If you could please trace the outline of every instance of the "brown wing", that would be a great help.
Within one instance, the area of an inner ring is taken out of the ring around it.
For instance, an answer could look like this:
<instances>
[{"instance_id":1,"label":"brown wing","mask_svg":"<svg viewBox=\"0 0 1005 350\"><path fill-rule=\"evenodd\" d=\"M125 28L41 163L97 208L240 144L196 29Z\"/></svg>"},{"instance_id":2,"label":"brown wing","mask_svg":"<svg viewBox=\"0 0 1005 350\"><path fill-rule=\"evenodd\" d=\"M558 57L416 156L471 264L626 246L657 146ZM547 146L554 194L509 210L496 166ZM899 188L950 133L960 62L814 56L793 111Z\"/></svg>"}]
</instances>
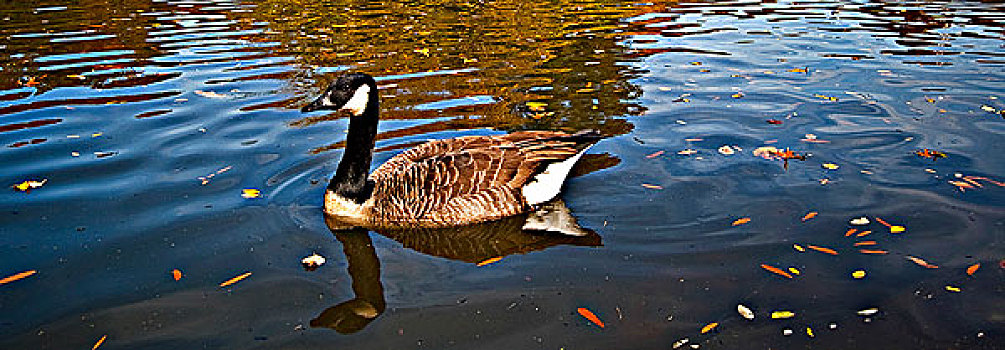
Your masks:
<instances>
[{"instance_id":1,"label":"brown wing","mask_svg":"<svg viewBox=\"0 0 1005 350\"><path fill-rule=\"evenodd\" d=\"M432 141L402 153L380 166L371 176L375 183L374 193L375 207L371 215L379 221L412 222L425 225L462 224L496 219L524 212L529 209L519 190L549 163L566 159L578 153L575 142L561 140L565 133L536 131L532 132L521 132L493 137L485 136L464 137L455 139Z\"/></svg>"}]
</instances>

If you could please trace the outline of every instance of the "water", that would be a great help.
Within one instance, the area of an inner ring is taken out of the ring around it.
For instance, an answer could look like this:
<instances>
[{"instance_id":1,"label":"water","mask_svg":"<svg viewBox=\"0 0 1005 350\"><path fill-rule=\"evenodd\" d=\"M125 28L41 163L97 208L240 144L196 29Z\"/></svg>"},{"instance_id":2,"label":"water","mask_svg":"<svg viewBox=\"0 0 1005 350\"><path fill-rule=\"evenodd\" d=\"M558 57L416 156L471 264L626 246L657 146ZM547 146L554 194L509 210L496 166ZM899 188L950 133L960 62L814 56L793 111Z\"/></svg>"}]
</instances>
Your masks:
<instances>
[{"instance_id":1,"label":"water","mask_svg":"<svg viewBox=\"0 0 1005 350\"><path fill-rule=\"evenodd\" d=\"M602 348L667 349L682 338L706 348L1001 348L1005 306L1002 261L1005 188L977 178L978 188L955 174L1005 181L1005 159L998 153L1005 130L1004 6L973 2L735 2L660 4L625 2L331 3L193 1L54 2L0 4L0 183L47 180L29 193L12 190L0 194L0 276L35 269L35 275L0 285L0 349L88 348L104 337L101 349L254 348ZM561 196L582 226L596 233L584 239L528 235L512 228L514 219L489 226L431 232L331 232L320 209L324 185L340 156L347 121L339 114L301 114L297 109L342 71L362 71L378 76L384 106L375 165L424 140L529 129L578 130L591 127L611 136L595 146ZM752 155L759 146L786 148L810 157L785 163ZM870 217L867 237L844 237L850 219ZM315 251L329 260L321 269L305 272L298 261ZM577 307L589 308L607 324L602 330L576 313ZM762 264L801 271L791 279L765 271ZM833 248L839 255L795 250L792 244ZM945 152L937 161L914 154L924 148ZM737 303L755 310L754 322L739 317ZM225 288L217 285L247 271L251 277ZM770 320L770 311L794 311L794 318ZM876 218L907 229L892 235ZM261 198L241 198L248 188L261 189ZM940 267L932 270L909 261L907 255ZM880 311L869 318L855 313L870 307ZM862 248L889 251L878 255L859 253ZM481 267L477 264L498 255L504 259ZM850 276L860 268L868 273L861 281ZM965 268L981 263L973 277Z\"/></svg>"}]
</instances>

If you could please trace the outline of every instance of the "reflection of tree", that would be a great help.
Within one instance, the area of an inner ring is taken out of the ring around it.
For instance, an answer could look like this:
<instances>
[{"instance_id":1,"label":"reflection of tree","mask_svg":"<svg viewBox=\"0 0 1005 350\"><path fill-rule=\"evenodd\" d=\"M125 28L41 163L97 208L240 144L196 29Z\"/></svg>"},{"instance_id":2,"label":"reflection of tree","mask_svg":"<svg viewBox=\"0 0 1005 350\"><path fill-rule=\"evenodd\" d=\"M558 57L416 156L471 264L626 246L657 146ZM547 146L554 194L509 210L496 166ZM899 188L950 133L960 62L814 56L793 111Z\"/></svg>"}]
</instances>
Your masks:
<instances>
[{"instance_id":1,"label":"reflection of tree","mask_svg":"<svg viewBox=\"0 0 1005 350\"><path fill-rule=\"evenodd\" d=\"M620 64L625 48L618 44L615 32L621 19L632 10L630 2L608 1L581 2L561 1L530 3L523 1L472 2L436 1L378 4L356 2L347 6L331 6L314 2L273 0L262 3L249 16L270 23L271 41L279 41L281 50L299 55L303 63L312 67L353 67L379 77L457 69L466 69L463 73L435 75L382 82L384 119L404 119L452 117L454 122L439 124L439 130L485 127L504 129L599 129L609 134L625 134L632 127L618 117L643 113L642 107L630 103L641 91L627 81L638 74L634 68ZM424 111L414 107L430 102L471 96L490 96L494 102ZM311 76L312 72L304 72L308 77L321 80L317 85L325 85L332 76ZM528 101L543 102L545 106L530 108ZM326 118L315 118L298 123L310 124Z\"/></svg>"}]
</instances>

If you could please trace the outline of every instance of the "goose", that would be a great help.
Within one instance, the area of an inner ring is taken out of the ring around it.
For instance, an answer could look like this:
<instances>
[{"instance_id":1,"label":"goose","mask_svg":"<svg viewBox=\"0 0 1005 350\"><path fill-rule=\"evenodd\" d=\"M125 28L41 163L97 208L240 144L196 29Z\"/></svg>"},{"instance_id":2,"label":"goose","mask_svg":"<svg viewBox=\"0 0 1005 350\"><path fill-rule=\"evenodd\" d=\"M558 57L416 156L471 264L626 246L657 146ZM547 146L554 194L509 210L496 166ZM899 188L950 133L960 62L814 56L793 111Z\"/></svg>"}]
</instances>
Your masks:
<instances>
[{"instance_id":1,"label":"goose","mask_svg":"<svg viewBox=\"0 0 1005 350\"><path fill-rule=\"evenodd\" d=\"M338 77L320 96L301 109L304 113L317 110L349 110L349 128L343 155L327 187L324 198L324 212L345 222L367 227L450 227L496 220L528 212L557 197L572 167L592 145L603 138L596 130L586 130L571 134L555 131L523 131L491 136L469 136L429 141L396 155L368 174L372 161L380 109L377 84L371 75L355 73Z\"/></svg>"}]
</instances>

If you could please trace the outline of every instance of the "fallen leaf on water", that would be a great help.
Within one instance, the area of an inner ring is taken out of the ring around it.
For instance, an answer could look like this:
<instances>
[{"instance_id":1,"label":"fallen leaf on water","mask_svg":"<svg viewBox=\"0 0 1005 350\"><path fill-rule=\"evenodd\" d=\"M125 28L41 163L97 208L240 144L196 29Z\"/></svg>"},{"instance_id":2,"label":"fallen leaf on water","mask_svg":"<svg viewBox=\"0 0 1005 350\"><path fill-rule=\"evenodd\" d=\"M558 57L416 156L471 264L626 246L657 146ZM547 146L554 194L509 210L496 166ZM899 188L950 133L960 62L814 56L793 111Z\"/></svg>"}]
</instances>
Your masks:
<instances>
[{"instance_id":1,"label":"fallen leaf on water","mask_svg":"<svg viewBox=\"0 0 1005 350\"><path fill-rule=\"evenodd\" d=\"M476 266L483 266L491 264L499 261L504 258L501 256L497 256L499 257L495 257L487 259L476 264Z\"/></svg>"},{"instance_id":2,"label":"fallen leaf on water","mask_svg":"<svg viewBox=\"0 0 1005 350\"><path fill-rule=\"evenodd\" d=\"M870 222L868 218L863 216L863 217L853 219L849 221L850 224L860 226L864 225L868 225Z\"/></svg>"},{"instance_id":3,"label":"fallen leaf on water","mask_svg":"<svg viewBox=\"0 0 1005 350\"><path fill-rule=\"evenodd\" d=\"M805 68L794 68L787 70L787 72L806 73L808 72L808 67L803 67Z\"/></svg>"},{"instance_id":4,"label":"fallen leaf on water","mask_svg":"<svg viewBox=\"0 0 1005 350\"><path fill-rule=\"evenodd\" d=\"M871 316L879 312L880 311L876 308L868 308L870 309L865 309L858 311L857 310L857 315L864 316Z\"/></svg>"},{"instance_id":5,"label":"fallen leaf on water","mask_svg":"<svg viewBox=\"0 0 1005 350\"><path fill-rule=\"evenodd\" d=\"M972 276L980 267L980 263L976 263L967 268L966 271L967 274Z\"/></svg>"},{"instance_id":6,"label":"fallen leaf on water","mask_svg":"<svg viewBox=\"0 0 1005 350\"><path fill-rule=\"evenodd\" d=\"M947 291L954 292L958 293L962 291L959 287L957 287L950 285L945 286L945 288Z\"/></svg>"},{"instance_id":7,"label":"fallen leaf on water","mask_svg":"<svg viewBox=\"0 0 1005 350\"><path fill-rule=\"evenodd\" d=\"M95 350L103 344L107 337L107 335L103 335L92 347L92 350Z\"/></svg>"},{"instance_id":8,"label":"fallen leaf on water","mask_svg":"<svg viewBox=\"0 0 1005 350\"><path fill-rule=\"evenodd\" d=\"M871 234L871 230L865 230L867 231L863 231L857 234L856 233L856 237L863 237L868 235Z\"/></svg>"},{"instance_id":9,"label":"fallen leaf on water","mask_svg":"<svg viewBox=\"0 0 1005 350\"><path fill-rule=\"evenodd\" d=\"M323 265L327 261L324 257L314 252L313 254L302 259L301 262L305 270L310 271L314 270Z\"/></svg>"},{"instance_id":10,"label":"fallen leaf on water","mask_svg":"<svg viewBox=\"0 0 1005 350\"><path fill-rule=\"evenodd\" d=\"M771 318L774 319L786 319L791 318L795 316L795 313L791 311L773 311L771 314Z\"/></svg>"},{"instance_id":11,"label":"fallen leaf on water","mask_svg":"<svg viewBox=\"0 0 1005 350\"><path fill-rule=\"evenodd\" d=\"M15 281L34 275L38 271L34 270L30 270L19 273L0 279L0 285Z\"/></svg>"},{"instance_id":12,"label":"fallen leaf on water","mask_svg":"<svg viewBox=\"0 0 1005 350\"><path fill-rule=\"evenodd\" d=\"M933 265L920 258L915 257L911 256L905 256L905 258L919 265L924 267L934 269L939 267L937 265Z\"/></svg>"},{"instance_id":13,"label":"fallen leaf on water","mask_svg":"<svg viewBox=\"0 0 1005 350\"><path fill-rule=\"evenodd\" d=\"M793 244L793 248L798 251L803 252L805 252L805 248L797 244Z\"/></svg>"},{"instance_id":14,"label":"fallen leaf on water","mask_svg":"<svg viewBox=\"0 0 1005 350\"><path fill-rule=\"evenodd\" d=\"M24 192L30 192L30 190L35 189L41 187L47 183L47 179L44 179L40 181L32 180L27 180L17 184L14 184L12 187L16 190Z\"/></svg>"},{"instance_id":15,"label":"fallen leaf on water","mask_svg":"<svg viewBox=\"0 0 1005 350\"><path fill-rule=\"evenodd\" d=\"M793 276L787 272L773 266L765 264L761 264L760 266L764 269L768 271L785 277L791 279L793 278Z\"/></svg>"},{"instance_id":16,"label":"fallen leaf on water","mask_svg":"<svg viewBox=\"0 0 1005 350\"><path fill-rule=\"evenodd\" d=\"M640 186L650 189L663 189L663 187L658 185L644 183Z\"/></svg>"},{"instance_id":17,"label":"fallen leaf on water","mask_svg":"<svg viewBox=\"0 0 1005 350\"><path fill-rule=\"evenodd\" d=\"M244 189L243 188L241 197L248 199L259 198L261 195L261 191L257 189L251 188L247 188L249 189Z\"/></svg>"},{"instance_id":18,"label":"fallen leaf on water","mask_svg":"<svg viewBox=\"0 0 1005 350\"><path fill-rule=\"evenodd\" d=\"M814 211L811 211L803 216L802 219L803 222L807 221L813 218L818 215L818 212Z\"/></svg>"},{"instance_id":19,"label":"fallen leaf on water","mask_svg":"<svg viewBox=\"0 0 1005 350\"><path fill-rule=\"evenodd\" d=\"M860 241L862 242L858 242L854 243L854 246L864 246L875 245L878 243L875 241Z\"/></svg>"},{"instance_id":20,"label":"fallen leaf on water","mask_svg":"<svg viewBox=\"0 0 1005 350\"><path fill-rule=\"evenodd\" d=\"M938 151L925 148L921 150L915 151L915 154L921 157L930 159L934 161L940 158L946 158L947 156L945 153Z\"/></svg>"},{"instance_id":21,"label":"fallen leaf on water","mask_svg":"<svg viewBox=\"0 0 1005 350\"><path fill-rule=\"evenodd\" d=\"M657 152L647 155L646 158L649 159L655 158L665 153L665 151L661 150L657 151Z\"/></svg>"},{"instance_id":22,"label":"fallen leaf on water","mask_svg":"<svg viewBox=\"0 0 1005 350\"><path fill-rule=\"evenodd\" d=\"M744 94L739 92L732 94L731 97L734 98L738 99L744 97Z\"/></svg>"},{"instance_id":23,"label":"fallen leaf on water","mask_svg":"<svg viewBox=\"0 0 1005 350\"><path fill-rule=\"evenodd\" d=\"M176 281L180 280L183 276L182 272L178 269L174 269L171 271L173 279Z\"/></svg>"},{"instance_id":24,"label":"fallen leaf on water","mask_svg":"<svg viewBox=\"0 0 1005 350\"><path fill-rule=\"evenodd\" d=\"M821 252L832 255L838 255L838 252L833 249L825 247L823 247L812 245L807 245L807 249L808 248Z\"/></svg>"},{"instance_id":25,"label":"fallen leaf on water","mask_svg":"<svg viewBox=\"0 0 1005 350\"><path fill-rule=\"evenodd\" d=\"M752 320L756 317L753 311L747 307L741 304L737 304L737 310L740 314L743 317L748 320Z\"/></svg>"},{"instance_id":26,"label":"fallen leaf on water","mask_svg":"<svg viewBox=\"0 0 1005 350\"><path fill-rule=\"evenodd\" d=\"M814 98L815 97L822 99L827 100L834 102L837 102L839 99L836 97L828 96L820 94L814 94Z\"/></svg>"},{"instance_id":27,"label":"fallen leaf on water","mask_svg":"<svg viewBox=\"0 0 1005 350\"><path fill-rule=\"evenodd\" d=\"M861 279L865 277L866 276L866 272L863 270L857 270L851 273L852 277L856 279Z\"/></svg>"},{"instance_id":28,"label":"fallen leaf on water","mask_svg":"<svg viewBox=\"0 0 1005 350\"><path fill-rule=\"evenodd\" d=\"M894 225L889 227L890 233L894 234L901 233L902 233L907 229L903 226Z\"/></svg>"},{"instance_id":29,"label":"fallen leaf on water","mask_svg":"<svg viewBox=\"0 0 1005 350\"><path fill-rule=\"evenodd\" d=\"M736 220L732 222L732 226L736 226L740 225L745 224L751 221L752 220L748 217L744 217Z\"/></svg>"},{"instance_id":30,"label":"fallen leaf on water","mask_svg":"<svg viewBox=\"0 0 1005 350\"><path fill-rule=\"evenodd\" d=\"M884 220L878 217L873 218L879 223L887 227L890 227L893 226Z\"/></svg>"},{"instance_id":31,"label":"fallen leaf on water","mask_svg":"<svg viewBox=\"0 0 1005 350\"><path fill-rule=\"evenodd\" d=\"M888 251L884 250L876 250L860 249L860 252L864 254L888 254Z\"/></svg>"},{"instance_id":32,"label":"fallen leaf on water","mask_svg":"<svg viewBox=\"0 0 1005 350\"><path fill-rule=\"evenodd\" d=\"M789 267L788 270L790 272L795 275L799 275L802 273L797 268L793 267Z\"/></svg>"},{"instance_id":33,"label":"fallen leaf on water","mask_svg":"<svg viewBox=\"0 0 1005 350\"><path fill-rule=\"evenodd\" d=\"M713 323L708 324L702 328L700 333L703 334L707 333L718 326L718 323L713 322Z\"/></svg>"},{"instance_id":34,"label":"fallen leaf on water","mask_svg":"<svg viewBox=\"0 0 1005 350\"><path fill-rule=\"evenodd\" d=\"M236 283L248 277L253 273L251 272L246 272L240 275L239 275L221 283L218 287L225 287Z\"/></svg>"},{"instance_id":35,"label":"fallen leaf on water","mask_svg":"<svg viewBox=\"0 0 1005 350\"><path fill-rule=\"evenodd\" d=\"M822 167L829 170L835 170L839 168L840 167L836 164L830 163L825 163L821 165L823 166Z\"/></svg>"},{"instance_id":36,"label":"fallen leaf on water","mask_svg":"<svg viewBox=\"0 0 1005 350\"><path fill-rule=\"evenodd\" d=\"M815 337L815 336L811 328L810 327L806 327L806 332L808 336L812 338Z\"/></svg>"},{"instance_id":37,"label":"fallen leaf on water","mask_svg":"<svg viewBox=\"0 0 1005 350\"><path fill-rule=\"evenodd\" d=\"M848 237L856 233L858 229L852 228L848 230L847 230L845 234L845 237Z\"/></svg>"},{"instance_id":38,"label":"fallen leaf on water","mask_svg":"<svg viewBox=\"0 0 1005 350\"><path fill-rule=\"evenodd\" d=\"M596 325L602 328L606 327L603 322L591 311L586 308L577 308L577 312L582 316Z\"/></svg>"}]
</instances>

